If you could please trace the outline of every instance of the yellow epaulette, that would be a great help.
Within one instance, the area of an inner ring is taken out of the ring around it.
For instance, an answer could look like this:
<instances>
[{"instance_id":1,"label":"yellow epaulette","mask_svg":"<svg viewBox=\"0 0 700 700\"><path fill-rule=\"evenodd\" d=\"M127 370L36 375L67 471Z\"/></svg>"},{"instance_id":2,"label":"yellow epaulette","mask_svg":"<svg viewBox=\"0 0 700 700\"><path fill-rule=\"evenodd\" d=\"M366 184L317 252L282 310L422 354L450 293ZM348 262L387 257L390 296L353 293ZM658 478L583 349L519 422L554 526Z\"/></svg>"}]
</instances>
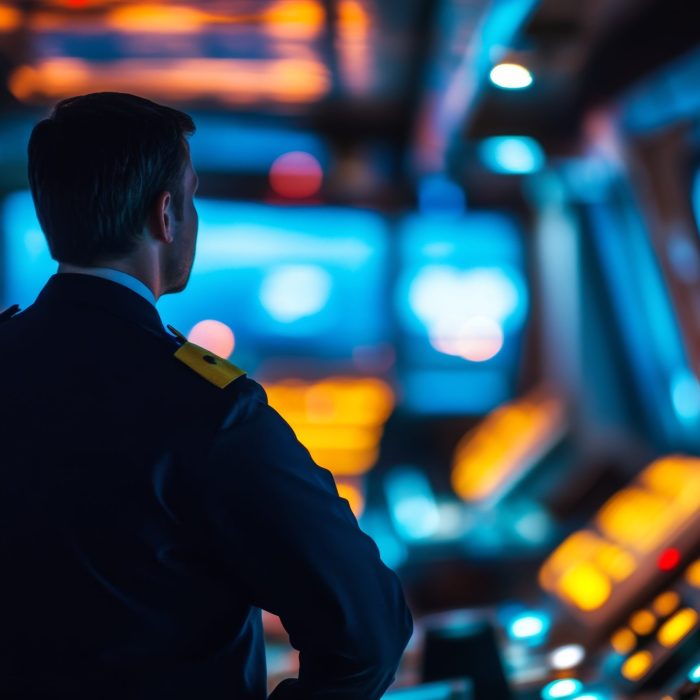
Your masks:
<instances>
[{"instance_id":1,"label":"yellow epaulette","mask_svg":"<svg viewBox=\"0 0 700 700\"><path fill-rule=\"evenodd\" d=\"M227 360L217 356L208 350L188 341L186 337L174 328L168 324L167 328L180 339L184 342L175 353L175 357L209 382L223 389L236 379L245 374L245 371L239 368Z\"/></svg>"}]
</instances>

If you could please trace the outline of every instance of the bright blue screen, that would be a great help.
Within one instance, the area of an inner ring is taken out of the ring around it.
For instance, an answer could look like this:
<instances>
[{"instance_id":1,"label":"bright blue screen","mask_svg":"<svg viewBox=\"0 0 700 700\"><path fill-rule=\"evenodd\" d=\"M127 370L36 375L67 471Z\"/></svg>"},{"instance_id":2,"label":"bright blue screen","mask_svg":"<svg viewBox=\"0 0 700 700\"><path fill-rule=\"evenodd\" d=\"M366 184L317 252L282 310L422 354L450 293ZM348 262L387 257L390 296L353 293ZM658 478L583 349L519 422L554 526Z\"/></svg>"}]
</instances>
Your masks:
<instances>
[{"instance_id":1,"label":"bright blue screen","mask_svg":"<svg viewBox=\"0 0 700 700\"><path fill-rule=\"evenodd\" d=\"M186 334L200 320L213 319L229 325L236 337L236 347L252 358L280 354L349 358L356 346L369 346L383 341L385 330L386 227L380 215L367 211L341 208L282 208L263 205L203 200L197 203L200 225L196 259L188 288L182 293L163 297L157 305L162 318ZM36 219L30 194L22 191L7 198L2 215L5 245L6 278L3 290L3 306L18 302L23 307L31 303L55 267Z\"/></svg>"},{"instance_id":2,"label":"bright blue screen","mask_svg":"<svg viewBox=\"0 0 700 700\"><path fill-rule=\"evenodd\" d=\"M523 332L529 306L522 235L513 220L499 213L469 213L460 217L410 216L403 222L400 241L401 272L396 289L395 302L401 330L402 366L409 405L413 410L430 413L483 413L509 398L513 391Z\"/></svg>"}]
</instances>

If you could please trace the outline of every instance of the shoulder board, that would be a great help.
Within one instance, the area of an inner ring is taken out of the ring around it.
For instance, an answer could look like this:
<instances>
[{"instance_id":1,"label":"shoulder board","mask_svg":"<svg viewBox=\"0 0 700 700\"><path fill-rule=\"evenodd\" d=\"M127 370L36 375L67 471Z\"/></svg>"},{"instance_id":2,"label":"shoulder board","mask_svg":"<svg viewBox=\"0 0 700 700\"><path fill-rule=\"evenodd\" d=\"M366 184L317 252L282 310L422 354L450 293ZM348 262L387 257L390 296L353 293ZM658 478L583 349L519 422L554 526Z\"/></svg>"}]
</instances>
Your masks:
<instances>
[{"instance_id":1,"label":"shoulder board","mask_svg":"<svg viewBox=\"0 0 700 700\"><path fill-rule=\"evenodd\" d=\"M19 305L16 304L11 306L5 310L0 314L0 323L8 321L17 313L18 313L20 309Z\"/></svg>"},{"instance_id":2,"label":"shoulder board","mask_svg":"<svg viewBox=\"0 0 700 700\"><path fill-rule=\"evenodd\" d=\"M245 371L225 359L218 356L208 350L188 341L185 336L168 324L168 329L172 332L183 342L173 356L208 381L218 387L223 389L239 377L244 375Z\"/></svg>"}]
</instances>

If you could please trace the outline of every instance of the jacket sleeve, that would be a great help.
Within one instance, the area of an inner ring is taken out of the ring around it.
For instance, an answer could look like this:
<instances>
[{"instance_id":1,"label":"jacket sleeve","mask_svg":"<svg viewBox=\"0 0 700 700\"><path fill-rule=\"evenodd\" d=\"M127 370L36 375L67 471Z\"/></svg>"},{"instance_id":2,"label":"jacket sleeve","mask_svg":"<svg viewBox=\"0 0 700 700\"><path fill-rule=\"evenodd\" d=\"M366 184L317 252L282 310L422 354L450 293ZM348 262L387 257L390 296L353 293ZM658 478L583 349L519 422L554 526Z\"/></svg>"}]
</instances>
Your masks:
<instances>
[{"instance_id":1,"label":"jacket sleeve","mask_svg":"<svg viewBox=\"0 0 700 700\"><path fill-rule=\"evenodd\" d=\"M271 700L373 700L380 697L393 680L398 663L412 632L412 622L397 576L382 563L376 545L360 528L346 501L339 497L331 473L317 466L288 425L262 398L254 402L253 408L217 435L200 482L202 505L211 545L250 595L250 604L279 616L289 635L291 644L300 652L299 678L282 682L270 696Z\"/></svg>"}]
</instances>

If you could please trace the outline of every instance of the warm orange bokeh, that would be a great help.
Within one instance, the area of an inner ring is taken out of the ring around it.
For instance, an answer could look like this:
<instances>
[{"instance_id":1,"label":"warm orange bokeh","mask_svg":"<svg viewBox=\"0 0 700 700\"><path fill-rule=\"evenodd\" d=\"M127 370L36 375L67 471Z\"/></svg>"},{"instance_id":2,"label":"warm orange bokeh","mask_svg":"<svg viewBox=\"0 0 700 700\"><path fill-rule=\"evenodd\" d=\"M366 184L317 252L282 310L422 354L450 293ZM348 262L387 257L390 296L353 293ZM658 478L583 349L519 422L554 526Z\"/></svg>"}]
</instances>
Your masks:
<instances>
[{"instance_id":1,"label":"warm orange bokeh","mask_svg":"<svg viewBox=\"0 0 700 700\"><path fill-rule=\"evenodd\" d=\"M316 462L339 476L356 476L364 473L373 467L377 459L384 424L394 407L394 395L389 385L378 379L368 378L332 377L316 382L294 380L265 384L270 404L290 423L300 441L307 447Z\"/></svg>"},{"instance_id":2,"label":"warm orange bokeh","mask_svg":"<svg viewBox=\"0 0 700 700\"><path fill-rule=\"evenodd\" d=\"M294 59L251 60L237 59L207 59L203 58L172 60L123 59L105 64L95 64L73 58L56 58L43 61L35 66L20 66L10 76L9 87L13 95L21 101L34 102L53 101L69 96L97 91L129 92L167 101L213 99L232 104L251 103L263 101L278 102L311 102L320 99L330 89L330 77L324 65L313 61Z\"/></svg>"}]
</instances>

